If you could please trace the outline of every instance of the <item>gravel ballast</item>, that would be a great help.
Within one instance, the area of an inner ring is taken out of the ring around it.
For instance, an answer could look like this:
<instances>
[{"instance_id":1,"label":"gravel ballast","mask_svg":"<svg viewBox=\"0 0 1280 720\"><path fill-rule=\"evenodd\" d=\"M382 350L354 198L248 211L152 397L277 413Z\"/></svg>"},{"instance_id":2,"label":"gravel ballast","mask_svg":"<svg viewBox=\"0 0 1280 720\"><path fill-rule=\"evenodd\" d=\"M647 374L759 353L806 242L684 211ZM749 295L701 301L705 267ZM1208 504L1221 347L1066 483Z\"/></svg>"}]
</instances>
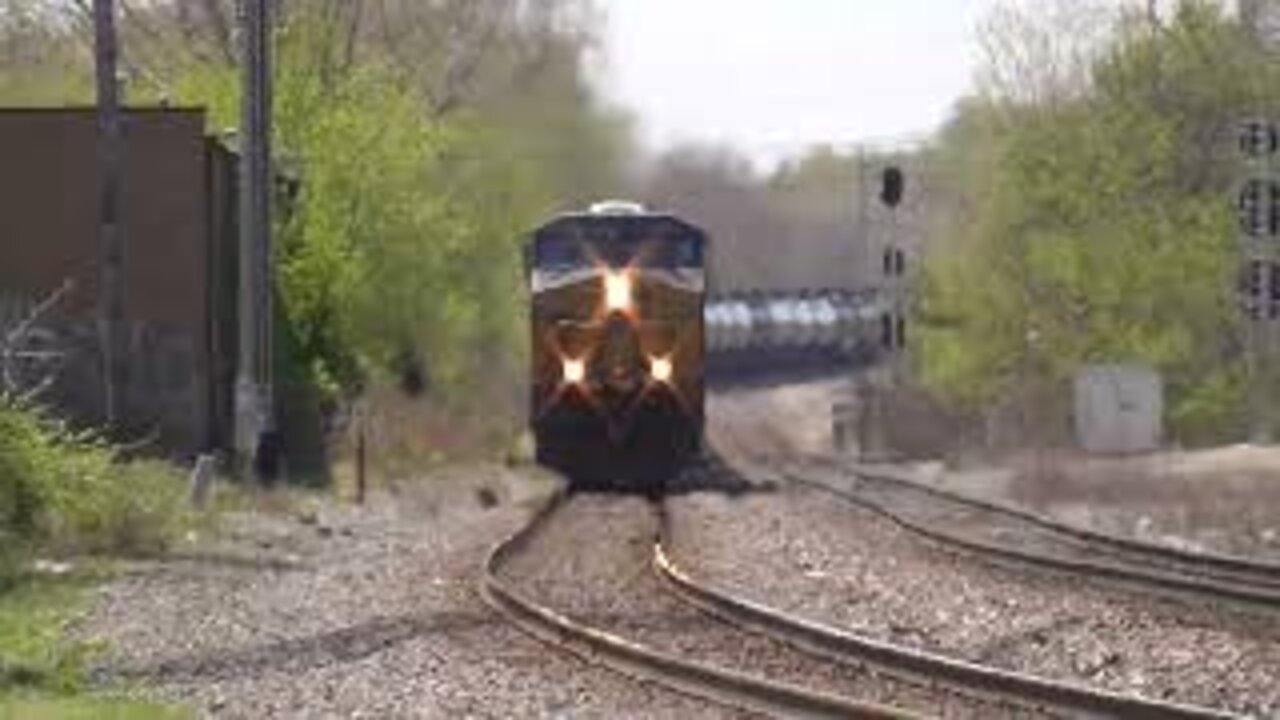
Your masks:
<instances>
[{"instance_id":1,"label":"gravel ballast","mask_svg":"<svg viewBox=\"0 0 1280 720\"><path fill-rule=\"evenodd\" d=\"M982 702L939 690L931 690L872 672L864 667L816 659L779 642L725 624L689 606L664 589L651 568L655 524L650 506L640 499L595 496L574 497L503 571L503 578L533 600L584 623L607 630L622 637L683 658L781 682L940 717L1006 717L1027 715L1006 705Z\"/></svg>"},{"instance_id":2,"label":"gravel ballast","mask_svg":"<svg viewBox=\"0 0 1280 720\"><path fill-rule=\"evenodd\" d=\"M1240 445L1187 451L1169 450L1128 457L1090 457L1078 452L1027 448L1012 455L991 456L974 447L943 462L938 459L943 447L917 447L911 457L929 461L889 466L884 469L908 473L921 481L1000 502L1007 502L1084 527L1190 550L1202 550L1280 562L1280 448ZM847 382L832 380L744 390L714 391L708 395L708 442L738 464L793 461L805 455L835 459L831 407L837 399L848 395Z\"/></svg>"},{"instance_id":3,"label":"gravel ballast","mask_svg":"<svg viewBox=\"0 0 1280 720\"><path fill-rule=\"evenodd\" d=\"M773 607L852 629L858 633L980 663L1162 699L1266 717L1280 711L1280 633L1274 616L1252 616L1100 588L1074 579L996 567L938 549L877 516L823 494L799 490L733 500L712 496L693 496L672 503L677 558L696 577Z\"/></svg>"},{"instance_id":4,"label":"gravel ballast","mask_svg":"<svg viewBox=\"0 0 1280 720\"><path fill-rule=\"evenodd\" d=\"M365 510L329 505L298 515L241 515L231 518L220 542L191 551L189 559L136 565L101 591L89 614L72 630L79 639L107 641L108 647L94 674L101 681L137 686L141 694L189 705L202 717L256 718L633 717L685 718L705 716L716 708L655 686L638 683L553 650L517 631L484 603L475 589L483 559L493 544L524 522L530 509L508 505L484 512L469 492L444 504L381 497Z\"/></svg>"}]
</instances>

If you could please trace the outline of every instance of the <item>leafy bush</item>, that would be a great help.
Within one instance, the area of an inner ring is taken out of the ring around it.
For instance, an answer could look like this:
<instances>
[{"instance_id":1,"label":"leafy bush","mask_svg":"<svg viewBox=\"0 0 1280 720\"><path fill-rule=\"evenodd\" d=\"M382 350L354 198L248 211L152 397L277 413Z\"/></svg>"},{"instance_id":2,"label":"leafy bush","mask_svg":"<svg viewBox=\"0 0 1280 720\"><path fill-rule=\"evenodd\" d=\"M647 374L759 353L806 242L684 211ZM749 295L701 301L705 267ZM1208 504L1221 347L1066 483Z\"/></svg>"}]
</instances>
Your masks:
<instances>
[{"instance_id":1,"label":"leafy bush","mask_svg":"<svg viewBox=\"0 0 1280 720\"><path fill-rule=\"evenodd\" d=\"M43 490L44 480L51 472L61 474L61 469L51 467L52 433L45 428L34 413L23 411L6 400L0 403L0 440L0 531L7 541L28 541L43 531L43 521L48 499Z\"/></svg>"},{"instance_id":2,"label":"leafy bush","mask_svg":"<svg viewBox=\"0 0 1280 720\"><path fill-rule=\"evenodd\" d=\"M0 557L0 569L13 564L14 548L27 549L37 546L60 552L146 554L164 549L186 524L190 516L184 505L184 486L176 473L161 463L120 463L112 448L89 433L77 433L34 408L22 407L10 400L0 399L0 534L10 558Z\"/></svg>"},{"instance_id":3,"label":"leafy bush","mask_svg":"<svg viewBox=\"0 0 1280 720\"><path fill-rule=\"evenodd\" d=\"M83 677L89 656L97 647L65 639L65 624L77 606L85 588L100 581L97 563L77 563L75 573L55 577L28 573L28 561L36 552L57 555L76 553L146 554L162 551L188 523L183 482L169 466L157 462L121 463L114 449L91 434L75 432L38 409L19 404L0 393L0 717L185 717L181 711L86 692Z\"/></svg>"}]
</instances>

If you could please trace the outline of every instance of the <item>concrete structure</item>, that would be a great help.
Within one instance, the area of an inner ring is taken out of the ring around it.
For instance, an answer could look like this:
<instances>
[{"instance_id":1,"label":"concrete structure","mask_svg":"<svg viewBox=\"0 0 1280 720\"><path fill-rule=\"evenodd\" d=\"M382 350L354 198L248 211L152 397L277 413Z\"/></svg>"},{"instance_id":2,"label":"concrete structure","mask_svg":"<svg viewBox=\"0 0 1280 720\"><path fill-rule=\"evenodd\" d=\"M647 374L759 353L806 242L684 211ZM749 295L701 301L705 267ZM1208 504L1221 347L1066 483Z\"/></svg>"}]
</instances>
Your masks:
<instances>
[{"instance_id":1,"label":"concrete structure","mask_svg":"<svg viewBox=\"0 0 1280 720\"><path fill-rule=\"evenodd\" d=\"M229 446L236 351L235 159L231 153L206 135L204 111L196 109L132 109L125 114L121 215L124 243L126 378L121 427L127 438L152 440L151 448L184 455ZM99 424L103 416L102 363L98 327L100 178L97 162L94 109L0 110L0 302L12 316L71 280L75 287L46 326L67 356L54 389L47 399L82 424Z\"/></svg>"},{"instance_id":2,"label":"concrete structure","mask_svg":"<svg viewBox=\"0 0 1280 720\"><path fill-rule=\"evenodd\" d=\"M1099 454L1130 454L1154 451L1159 448L1162 436L1163 390L1160 375L1149 367L1138 365L1095 365L1087 367L1078 373L1075 382L1075 425L1077 438L1084 451Z\"/></svg>"}]
</instances>

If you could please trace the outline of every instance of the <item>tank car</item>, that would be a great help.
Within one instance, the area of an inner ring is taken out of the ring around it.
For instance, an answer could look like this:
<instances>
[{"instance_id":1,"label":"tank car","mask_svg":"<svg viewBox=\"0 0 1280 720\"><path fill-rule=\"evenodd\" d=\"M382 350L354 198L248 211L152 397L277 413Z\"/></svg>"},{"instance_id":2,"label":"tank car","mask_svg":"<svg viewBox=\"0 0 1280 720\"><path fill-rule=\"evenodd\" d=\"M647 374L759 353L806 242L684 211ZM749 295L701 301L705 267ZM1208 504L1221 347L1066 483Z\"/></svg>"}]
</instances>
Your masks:
<instances>
[{"instance_id":1,"label":"tank car","mask_svg":"<svg viewBox=\"0 0 1280 720\"><path fill-rule=\"evenodd\" d=\"M575 489L661 494L668 480L700 452L704 422L704 306L708 237L703 230L673 215L649 212L639 205L614 201L595 205L588 211L557 216L533 232L525 251L531 292L532 368L530 421L538 462L566 475Z\"/></svg>"},{"instance_id":2,"label":"tank car","mask_svg":"<svg viewBox=\"0 0 1280 720\"><path fill-rule=\"evenodd\" d=\"M704 319L706 350L711 353L727 351L731 345L730 335L732 328L729 308L725 302L705 304Z\"/></svg>"},{"instance_id":3,"label":"tank car","mask_svg":"<svg viewBox=\"0 0 1280 720\"><path fill-rule=\"evenodd\" d=\"M739 299L732 302L729 307L728 312L731 323L731 328L729 336L729 349L737 351L741 351L749 347L753 331L752 326L753 320L750 307L745 301Z\"/></svg>"},{"instance_id":4,"label":"tank car","mask_svg":"<svg viewBox=\"0 0 1280 720\"><path fill-rule=\"evenodd\" d=\"M829 293L822 293L814 302L814 314L816 329L815 335L816 337L815 344L834 359L838 359L840 354L840 339L837 311Z\"/></svg>"}]
</instances>

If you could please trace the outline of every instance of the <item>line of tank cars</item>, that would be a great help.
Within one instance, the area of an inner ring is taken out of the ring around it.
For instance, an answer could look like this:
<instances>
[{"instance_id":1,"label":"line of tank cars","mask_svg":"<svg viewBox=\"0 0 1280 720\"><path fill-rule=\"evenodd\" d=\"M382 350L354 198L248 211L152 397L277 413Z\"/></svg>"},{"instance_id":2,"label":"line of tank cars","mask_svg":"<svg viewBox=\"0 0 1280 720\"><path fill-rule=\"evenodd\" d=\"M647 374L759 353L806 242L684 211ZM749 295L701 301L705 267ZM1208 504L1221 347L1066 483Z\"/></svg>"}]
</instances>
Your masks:
<instances>
[{"instance_id":1,"label":"line of tank cars","mask_svg":"<svg viewBox=\"0 0 1280 720\"><path fill-rule=\"evenodd\" d=\"M883 348L889 307L873 291L810 290L794 292L746 292L707 298L704 308L708 374L711 378L729 380L756 375L782 367L800 371L821 369L835 363L870 361Z\"/></svg>"}]
</instances>

